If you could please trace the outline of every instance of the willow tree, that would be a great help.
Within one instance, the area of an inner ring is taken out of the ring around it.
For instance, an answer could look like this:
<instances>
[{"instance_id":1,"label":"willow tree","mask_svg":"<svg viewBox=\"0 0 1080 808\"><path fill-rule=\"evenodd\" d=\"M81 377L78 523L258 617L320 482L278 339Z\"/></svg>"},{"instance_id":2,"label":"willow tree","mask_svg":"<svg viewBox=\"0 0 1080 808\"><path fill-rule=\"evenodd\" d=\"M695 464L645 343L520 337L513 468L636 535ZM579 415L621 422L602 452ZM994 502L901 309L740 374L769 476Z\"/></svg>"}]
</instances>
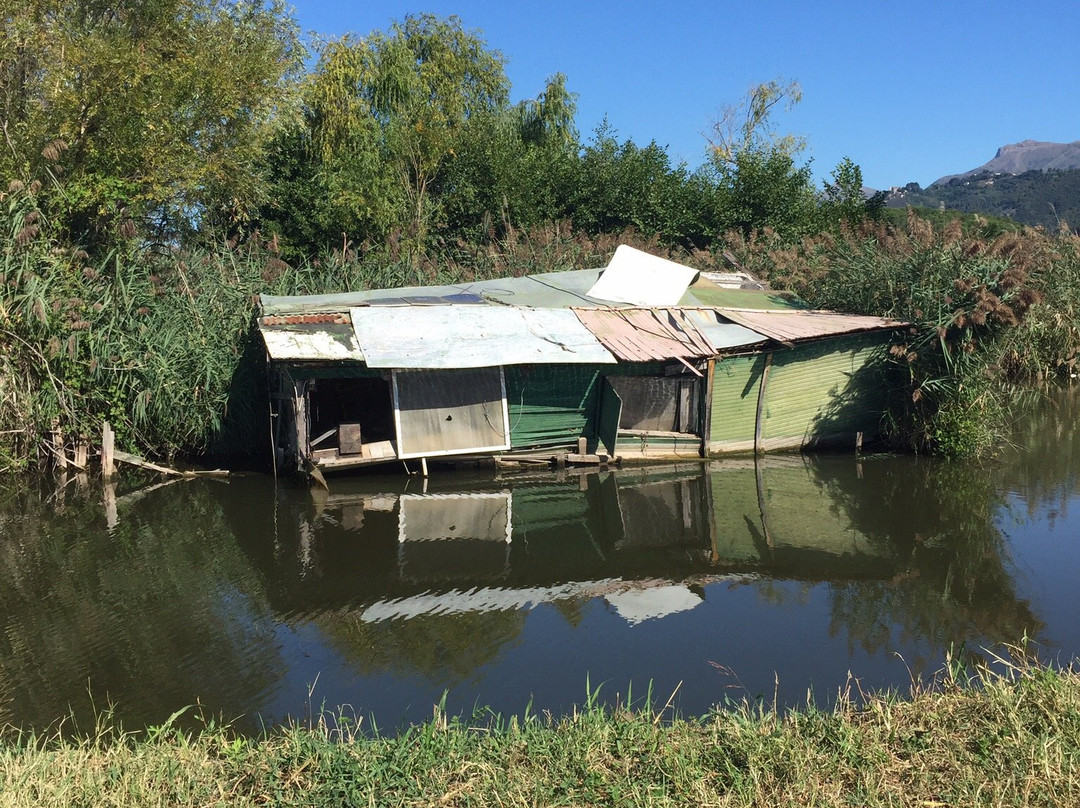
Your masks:
<instances>
[{"instance_id":1,"label":"willow tree","mask_svg":"<svg viewBox=\"0 0 1080 808\"><path fill-rule=\"evenodd\" d=\"M497 113L508 106L508 82L501 53L489 49L477 33L466 31L457 17L441 18L428 14L407 17L386 32L376 31L363 38L347 36L322 44L319 61L305 92L307 131L297 138L307 148L307 179L329 192L327 223L340 223L345 237L384 238L396 229L404 232L421 249L440 210L432 188L462 139L471 120Z\"/></svg>"},{"instance_id":2,"label":"willow tree","mask_svg":"<svg viewBox=\"0 0 1080 808\"><path fill-rule=\"evenodd\" d=\"M578 132L575 125L576 95L567 89L565 75L557 73L547 79L543 91L536 97L495 112L471 117L436 186L447 239L482 243L505 236L510 229L533 227L569 217L571 191L580 168Z\"/></svg>"},{"instance_id":3,"label":"willow tree","mask_svg":"<svg viewBox=\"0 0 1080 808\"><path fill-rule=\"evenodd\" d=\"M303 64L296 26L279 2L247 3L211 0L2 0L3 33L0 37L0 112L3 116L0 170L5 181L43 182L44 207L71 239L95 245L140 230L144 237L173 237L190 227L243 221L264 189L258 166L263 150L289 106L289 94Z\"/></svg>"},{"instance_id":4,"label":"willow tree","mask_svg":"<svg viewBox=\"0 0 1080 808\"><path fill-rule=\"evenodd\" d=\"M768 227L786 238L796 238L817 227L817 200L809 164L798 165L797 158L806 146L804 140L796 136L776 134L776 110L789 110L801 101L801 89L797 83L774 80L753 86L740 103L727 107L713 127L708 175L716 187L715 208L717 235L734 228L747 235Z\"/></svg>"}]
</instances>

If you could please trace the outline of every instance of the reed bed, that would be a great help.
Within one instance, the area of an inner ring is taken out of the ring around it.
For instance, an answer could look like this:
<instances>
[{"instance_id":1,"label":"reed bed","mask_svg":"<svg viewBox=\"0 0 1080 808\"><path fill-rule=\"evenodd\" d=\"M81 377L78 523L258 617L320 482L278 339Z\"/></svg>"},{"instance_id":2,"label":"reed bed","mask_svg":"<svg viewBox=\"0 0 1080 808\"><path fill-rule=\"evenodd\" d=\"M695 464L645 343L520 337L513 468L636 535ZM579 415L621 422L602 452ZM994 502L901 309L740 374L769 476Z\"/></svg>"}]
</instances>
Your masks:
<instances>
[{"instance_id":1,"label":"reed bed","mask_svg":"<svg viewBox=\"0 0 1080 808\"><path fill-rule=\"evenodd\" d=\"M336 716L247 739L210 720L200 732L181 731L173 723L132 734L110 727L107 717L95 732L75 741L56 734L11 734L0 747L0 806L309 806L704 805L727 806L1056 806L1080 804L1080 673L999 659L994 672L984 668L972 677L954 667L930 686L915 686L909 696L857 694L857 682L843 691L834 708L781 711L753 702L730 704L701 719L685 720L647 703L631 709L604 709L591 696L580 710L560 719L544 716L455 718L436 708L431 720L388 738Z\"/></svg>"},{"instance_id":2,"label":"reed bed","mask_svg":"<svg viewBox=\"0 0 1080 808\"><path fill-rule=\"evenodd\" d=\"M291 265L283 260L275 240L252 235L241 242L204 235L183 245L136 243L91 256L52 232L33 188L15 184L0 200L0 471L51 463L81 444L95 444L106 419L113 425L120 448L160 458L211 456L234 465L264 463L267 406L262 346L254 326L258 294L308 294L441 283L603 266L619 243L627 243L708 271L743 266L780 288L792 289L820 308L902 318L914 325L888 359L903 370L886 418L896 446L951 455L977 455L1000 443L1006 410L1018 384L1073 374L1080 352L1080 239L1069 232L965 230L955 221L938 228L912 214L905 229L877 221L788 243L767 230L749 239L734 235L711 252L675 253L634 232L589 237L560 222L524 231L510 227L480 243L439 244L425 254L410 253L396 236L380 247L343 245L342 250Z\"/></svg>"}]
</instances>

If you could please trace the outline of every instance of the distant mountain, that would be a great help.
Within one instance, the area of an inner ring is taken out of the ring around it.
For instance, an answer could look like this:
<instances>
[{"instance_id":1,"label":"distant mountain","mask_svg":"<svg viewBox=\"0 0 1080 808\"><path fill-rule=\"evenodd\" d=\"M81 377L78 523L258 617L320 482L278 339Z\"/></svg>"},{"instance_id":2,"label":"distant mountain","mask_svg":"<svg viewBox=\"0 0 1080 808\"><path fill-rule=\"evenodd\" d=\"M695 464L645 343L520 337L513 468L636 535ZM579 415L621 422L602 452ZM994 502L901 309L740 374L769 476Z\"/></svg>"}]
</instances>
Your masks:
<instances>
[{"instance_id":1,"label":"distant mountain","mask_svg":"<svg viewBox=\"0 0 1080 808\"><path fill-rule=\"evenodd\" d=\"M1009 218L1023 224L1055 230L1065 221L1075 229L1080 228L1080 141L1069 143L1049 143L1026 140L1001 147L993 159L976 169L940 178L923 190L916 182L890 189L886 197L887 207L925 207Z\"/></svg>"},{"instance_id":2,"label":"distant mountain","mask_svg":"<svg viewBox=\"0 0 1080 808\"><path fill-rule=\"evenodd\" d=\"M1063 170L1080 169L1080 140L1069 143L1056 143L1025 140L1019 143L1005 145L999 148L994 158L980 167L958 174L945 176L931 183L930 187L947 184L951 180L985 173L1018 175L1030 171Z\"/></svg>"}]
</instances>

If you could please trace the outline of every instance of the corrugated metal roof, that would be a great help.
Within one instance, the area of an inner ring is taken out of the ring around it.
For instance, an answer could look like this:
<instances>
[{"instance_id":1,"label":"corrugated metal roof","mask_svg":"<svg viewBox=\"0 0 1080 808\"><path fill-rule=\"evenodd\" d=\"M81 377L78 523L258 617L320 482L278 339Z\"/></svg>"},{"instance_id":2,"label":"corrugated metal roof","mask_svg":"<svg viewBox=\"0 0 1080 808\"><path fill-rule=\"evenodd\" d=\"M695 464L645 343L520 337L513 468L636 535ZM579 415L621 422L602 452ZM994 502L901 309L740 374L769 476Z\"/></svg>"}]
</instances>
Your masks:
<instances>
[{"instance_id":1,"label":"corrugated metal roof","mask_svg":"<svg viewBox=\"0 0 1080 808\"><path fill-rule=\"evenodd\" d=\"M638 305L597 299L588 295L604 270L598 269L553 272L448 285L369 290L325 295L291 296L260 295L260 305L263 315L283 315L318 312L342 312L354 307L372 305L427 305L447 303L473 303L484 302L530 308L619 307ZM778 293L765 293L752 290L725 290L700 277L671 305L698 306L724 305L751 308L777 306ZM722 294L718 299L712 299L712 294Z\"/></svg>"},{"instance_id":2,"label":"corrugated metal roof","mask_svg":"<svg viewBox=\"0 0 1080 808\"><path fill-rule=\"evenodd\" d=\"M351 309L351 316L356 339L370 368L435 369L488 367L503 365L544 363L567 364L610 364L617 361L569 309L539 310L499 306L377 306Z\"/></svg>"},{"instance_id":3,"label":"corrugated metal roof","mask_svg":"<svg viewBox=\"0 0 1080 808\"><path fill-rule=\"evenodd\" d=\"M635 249L626 245L620 245L602 275L586 294L591 298L640 306L674 306L678 304L689 287L698 278L698 271L674 262Z\"/></svg>"},{"instance_id":4,"label":"corrugated metal roof","mask_svg":"<svg viewBox=\"0 0 1080 808\"><path fill-rule=\"evenodd\" d=\"M370 305L428 305L441 302L477 302L482 301L534 308L569 308L573 306L604 305L587 297L586 293L601 275L601 269L591 269L538 274L448 285L368 290L327 295L287 296L260 295L260 305L264 315L325 311L344 311L354 307Z\"/></svg>"},{"instance_id":5,"label":"corrugated metal roof","mask_svg":"<svg viewBox=\"0 0 1080 808\"><path fill-rule=\"evenodd\" d=\"M579 320L599 341L621 361L646 361L711 356L714 352L710 343L683 311L671 308L632 308L628 309L573 309Z\"/></svg>"},{"instance_id":6,"label":"corrugated metal roof","mask_svg":"<svg viewBox=\"0 0 1080 808\"><path fill-rule=\"evenodd\" d=\"M485 302L479 295L472 292L457 292L457 293L437 295L433 294L401 294L383 297L374 297L367 300L367 305L470 305L481 304Z\"/></svg>"},{"instance_id":7,"label":"corrugated metal roof","mask_svg":"<svg viewBox=\"0 0 1080 808\"><path fill-rule=\"evenodd\" d=\"M746 309L790 310L805 310L811 307L790 292L767 290L722 288L703 276L688 291L687 298L692 297L697 303L688 303L684 300L683 305L698 305L710 307L728 307Z\"/></svg>"},{"instance_id":8,"label":"corrugated metal roof","mask_svg":"<svg viewBox=\"0 0 1080 808\"><path fill-rule=\"evenodd\" d=\"M733 322L776 340L787 343L808 339L851 333L903 327L908 324L901 321L878 317L841 314L831 312L811 310L759 310L725 307L718 309L720 314Z\"/></svg>"},{"instance_id":9,"label":"corrugated metal roof","mask_svg":"<svg viewBox=\"0 0 1080 808\"><path fill-rule=\"evenodd\" d=\"M503 304L533 308L569 308L575 306L602 305L587 296L588 291L600 276L602 270L596 269L546 273L476 282L469 285L470 289L490 301Z\"/></svg>"},{"instance_id":10,"label":"corrugated metal roof","mask_svg":"<svg viewBox=\"0 0 1080 808\"><path fill-rule=\"evenodd\" d=\"M686 314L699 330L703 333L715 352L767 342L767 337L743 326L724 320L716 311L709 309L685 309Z\"/></svg>"}]
</instances>

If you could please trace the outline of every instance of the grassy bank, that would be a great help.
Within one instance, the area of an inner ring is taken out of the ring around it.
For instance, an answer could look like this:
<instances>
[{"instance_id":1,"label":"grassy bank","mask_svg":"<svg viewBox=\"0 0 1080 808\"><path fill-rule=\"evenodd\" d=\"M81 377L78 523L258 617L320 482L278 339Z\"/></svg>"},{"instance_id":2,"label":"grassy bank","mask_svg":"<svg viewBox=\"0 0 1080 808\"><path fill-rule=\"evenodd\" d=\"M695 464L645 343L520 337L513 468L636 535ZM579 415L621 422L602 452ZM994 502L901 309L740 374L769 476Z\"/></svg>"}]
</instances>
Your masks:
<instances>
[{"instance_id":1,"label":"grassy bank","mask_svg":"<svg viewBox=\"0 0 1080 808\"><path fill-rule=\"evenodd\" d=\"M369 738L323 724L313 728L278 730L258 740L243 739L212 723L195 735L164 727L135 735L103 730L78 742L37 736L10 737L0 748L0 805L6 806L491 805L923 806L1072 805L1080 803L1080 674L1031 665L984 677L978 688L947 676L933 688L917 688L909 698L874 696L858 700L844 699L831 711L810 708L784 713L747 705L721 710L700 720L669 720L647 708L613 713L591 706L560 720L537 718L464 722L441 715L394 738Z\"/></svg>"}]
</instances>

